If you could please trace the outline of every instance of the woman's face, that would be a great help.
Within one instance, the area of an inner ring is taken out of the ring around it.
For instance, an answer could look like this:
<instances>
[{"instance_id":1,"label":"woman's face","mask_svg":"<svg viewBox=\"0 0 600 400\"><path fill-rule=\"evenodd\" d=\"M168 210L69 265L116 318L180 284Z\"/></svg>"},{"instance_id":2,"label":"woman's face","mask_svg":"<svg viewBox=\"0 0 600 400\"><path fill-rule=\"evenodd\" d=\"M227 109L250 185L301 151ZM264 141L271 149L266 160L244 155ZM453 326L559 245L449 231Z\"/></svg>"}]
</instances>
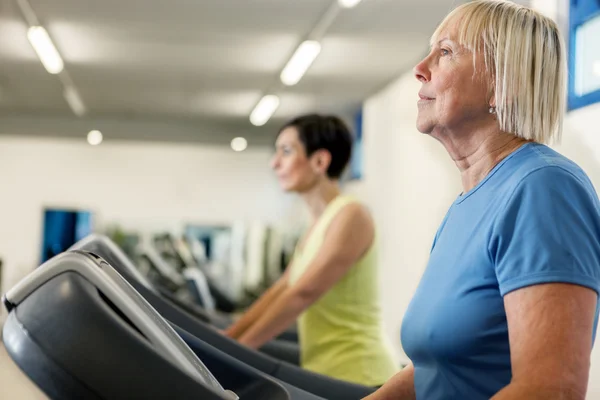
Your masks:
<instances>
[{"instance_id":1,"label":"woman's face","mask_svg":"<svg viewBox=\"0 0 600 400\"><path fill-rule=\"evenodd\" d=\"M275 172L280 185L285 192L303 192L314 186L318 180L319 174L315 167L314 157L307 157L305 147L299 138L297 129L294 127L286 127L279 135L276 142L276 150L271 162L271 167Z\"/></svg>"},{"instance_id":2,"label":"woman's face","mask_svg":"<svg viewBox=\"0 0 600 400\"><path fill-rule=\"evenodd\" d=\"M476 54L475 64L473 60L473 53L457 43L458 33L456 29L456 24L449 24L448 29L441 33L433 45L429 54L414 69L416 77L422 84L419 94L418 107L417 128L421 133L431 134L436 137L452 132L468 132L470 127L476 127L490 118L489 107L494 104L491 80L486 72L482 54Z\"/></svg>"}]
</instances>

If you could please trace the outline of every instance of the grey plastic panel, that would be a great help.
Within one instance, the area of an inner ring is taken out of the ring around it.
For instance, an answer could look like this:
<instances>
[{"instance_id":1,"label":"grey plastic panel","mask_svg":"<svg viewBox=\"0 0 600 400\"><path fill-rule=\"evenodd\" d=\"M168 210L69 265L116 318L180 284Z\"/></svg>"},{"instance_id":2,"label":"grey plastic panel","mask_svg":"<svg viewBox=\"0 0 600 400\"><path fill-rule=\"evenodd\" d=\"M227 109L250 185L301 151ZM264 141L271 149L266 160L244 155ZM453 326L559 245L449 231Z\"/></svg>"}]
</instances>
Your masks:
<instances>
[{"instance_id":1,"label":"grey plastic panel","mask_svg":"<svg viewBox=\"0 0 600 400\"><path fill-rule=\"evenodd\" d=\"M149 289L154 290L152 283L146 278L130 260L120 247L115 244L112 240L103 235L97 234L90 234L72 246L69 250L82 250L92 252L90 248L103 246L109 249L118 259L122 267L126 269L128 273L137 279L141 283ZM112 260L107 260L110 264Z\"/></svg>"},{"instance_id":2,"label":"grey plastic panel","mask_svg":"<svg viewBox=\"0 0 600 400\"><path fill-rule=\"evenodd\" d=\"M92 283L123 312L148 339L159 353L188 374L206 384L222 391L224 390L217 380L173 330L151 306L109 265L101 259L81 252L67 252L57 256L40 266L8 292L5 297L13 306L17 306L28 296L47 281L67 271L73 271L79 273Z\"/></svg>"}]
</instances>

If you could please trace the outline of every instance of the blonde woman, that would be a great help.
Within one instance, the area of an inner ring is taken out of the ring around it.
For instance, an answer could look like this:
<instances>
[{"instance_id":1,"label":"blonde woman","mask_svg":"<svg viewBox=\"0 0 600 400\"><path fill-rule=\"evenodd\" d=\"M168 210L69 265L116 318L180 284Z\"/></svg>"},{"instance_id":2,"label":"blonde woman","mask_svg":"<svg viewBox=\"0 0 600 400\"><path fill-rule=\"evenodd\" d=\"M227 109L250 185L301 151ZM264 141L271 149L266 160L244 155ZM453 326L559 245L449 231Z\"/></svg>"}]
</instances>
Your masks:
<instances>
[{"instance_id":1,"label":"blonde woman","mask_svg":"<svg viewBox=\"0 0 600 400\"><path fill-rule=\"evenodd\" d=\"M463 191L451 206L435 237L427 267L402 323L402 344L412 363L368 399L483 400L585 399L592 346L596 334L600 280L600 203L590 180L576 164L544 145L560 138L565 96L566 56L562 39L555 23L531 9L505 1L471 1L449 14L432 36L430 53L414 68L416 78L423 84L419 93L417 130L440 141L454 161L462 177Z\"/></svg>"}]
</instances>

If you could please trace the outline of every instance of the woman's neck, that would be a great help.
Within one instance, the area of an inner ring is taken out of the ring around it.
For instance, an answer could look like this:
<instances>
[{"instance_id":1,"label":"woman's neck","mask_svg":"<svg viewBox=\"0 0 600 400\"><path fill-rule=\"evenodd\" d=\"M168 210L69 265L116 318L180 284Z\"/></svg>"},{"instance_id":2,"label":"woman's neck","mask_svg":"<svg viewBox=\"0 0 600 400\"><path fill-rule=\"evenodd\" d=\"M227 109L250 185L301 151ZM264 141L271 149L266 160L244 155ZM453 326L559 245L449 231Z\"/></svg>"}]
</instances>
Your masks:
<instances>
[{"instance_id":1,"label":"woman's neck","mask_svg":"<svg viewBox=\"0 0 600 400\"><path fill-rule=\"evenodd\" d=\"M324 179L305 192L301 193L301 195L307 206L313 220L317 220L325 210L330 202L341 194L338 182L327 179Z\"/></svg>"},{"instance_id":2,"label":"woman's neck","mask_svg":"<svg viewBox=\"0 0 600 400\"><path fill-rule=\"evenodd\" d=\"M451 146L446 145L447 150L461 173L461 177L463 189L463 193L470 191L486 177L492 169L513 152L529 141L507 133L498 132L491 134L474 135L464 140L456 139L451 141Z\"/></svg>"}]
</instances>

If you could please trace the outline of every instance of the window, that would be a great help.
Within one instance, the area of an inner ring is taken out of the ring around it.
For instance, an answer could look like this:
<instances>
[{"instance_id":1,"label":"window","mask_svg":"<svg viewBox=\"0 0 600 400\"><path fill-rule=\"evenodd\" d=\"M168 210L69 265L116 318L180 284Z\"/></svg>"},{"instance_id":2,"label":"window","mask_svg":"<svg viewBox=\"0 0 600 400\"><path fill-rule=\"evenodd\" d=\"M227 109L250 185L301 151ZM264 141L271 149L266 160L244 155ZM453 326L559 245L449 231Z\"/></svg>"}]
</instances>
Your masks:
<instances>
[{"instance_id":1,"label":"window","mask_svg":"<svg viewBox=\"0 0 600 400\"><path fill-rule=\"evenodd\" d=\"M576 109L594 103L600 102L600 0L570 0L569 25L569 85L568 106L569 110Z\"/></svg>"}]
</instances>

